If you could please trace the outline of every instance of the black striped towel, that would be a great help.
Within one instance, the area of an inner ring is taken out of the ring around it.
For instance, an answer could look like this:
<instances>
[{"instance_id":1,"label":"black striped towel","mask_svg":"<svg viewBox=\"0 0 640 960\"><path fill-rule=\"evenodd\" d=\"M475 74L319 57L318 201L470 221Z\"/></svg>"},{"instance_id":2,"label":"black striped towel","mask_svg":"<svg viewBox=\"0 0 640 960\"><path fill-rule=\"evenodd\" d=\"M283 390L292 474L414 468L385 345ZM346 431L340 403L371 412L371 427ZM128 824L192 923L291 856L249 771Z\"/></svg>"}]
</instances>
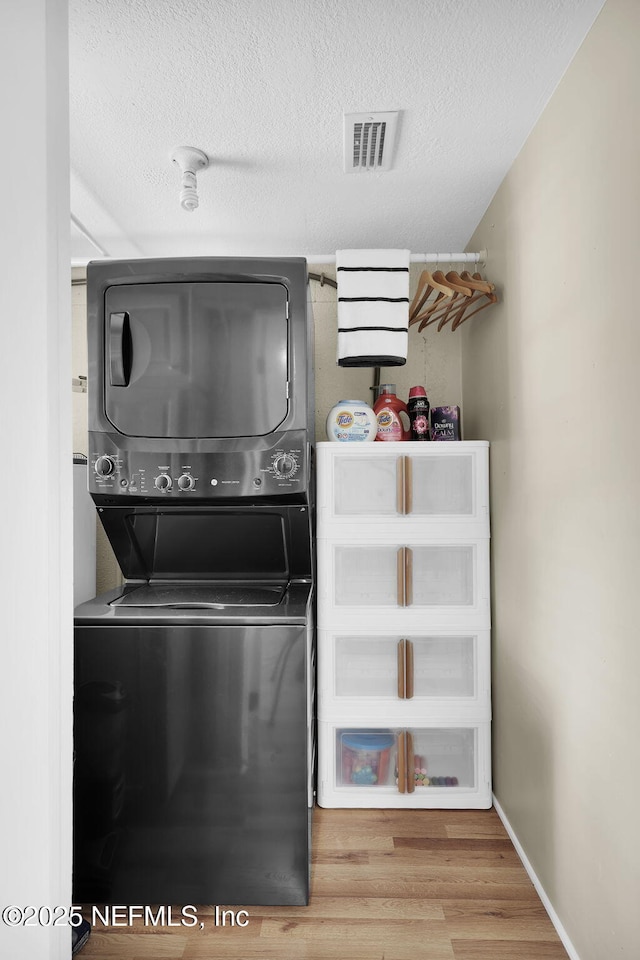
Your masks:
<instances>
[{"instance_id":1,"label":"black striped towel","mask_svg":"<svg viewBox=\"0 0 640 960\"><path fill-rule=\"evenodd\" d=\"M337 364L345 367L396 366L405 364L407 355L409 310L409 272L410 250L337 250L336 263L338 306L338 343Z\"/></svg>"}]
</instances>

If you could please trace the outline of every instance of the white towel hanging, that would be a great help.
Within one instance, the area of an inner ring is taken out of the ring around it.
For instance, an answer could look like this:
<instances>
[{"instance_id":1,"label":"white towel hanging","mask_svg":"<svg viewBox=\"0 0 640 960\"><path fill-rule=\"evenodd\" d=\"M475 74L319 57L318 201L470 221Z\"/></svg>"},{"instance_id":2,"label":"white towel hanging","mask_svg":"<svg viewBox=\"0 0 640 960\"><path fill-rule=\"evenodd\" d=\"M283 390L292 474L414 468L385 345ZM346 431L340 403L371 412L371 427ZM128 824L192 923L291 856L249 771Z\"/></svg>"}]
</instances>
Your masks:
<instances>
[{"instance_id":1,"label":"white towel hanging","mask_svg":"<svg viewBox=\"0 0 640 960\"><path fill-rule=\"evenodd\" d=\"M408 339L409 277L410 250L340 250L336 252L336 266L338 306L338 365L348 367L399 366L406 363Z\"/></svg>"}]
</instances>

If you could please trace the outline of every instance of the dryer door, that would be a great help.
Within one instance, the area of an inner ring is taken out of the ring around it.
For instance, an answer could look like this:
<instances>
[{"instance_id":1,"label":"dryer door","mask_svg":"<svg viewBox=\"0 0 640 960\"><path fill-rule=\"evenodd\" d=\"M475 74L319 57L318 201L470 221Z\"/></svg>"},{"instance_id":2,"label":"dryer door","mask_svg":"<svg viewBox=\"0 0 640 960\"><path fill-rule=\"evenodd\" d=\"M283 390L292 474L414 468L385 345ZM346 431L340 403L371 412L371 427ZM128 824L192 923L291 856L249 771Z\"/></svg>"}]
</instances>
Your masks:
<instances>
[{"instance_id":1,"label":"dryer door","mask_svg":"<svg viewBox=\"0 0 640 960\"><path fill-rule=\"evenodd\" d=\"M274 432L287 416L289 379L287 288L279 282L180 282L125 284L108 287L105 294L104 370L104 396L106 416L120 434L133 437L166 438L226 438L261 436Z\"/></svg>"}]
</instances>

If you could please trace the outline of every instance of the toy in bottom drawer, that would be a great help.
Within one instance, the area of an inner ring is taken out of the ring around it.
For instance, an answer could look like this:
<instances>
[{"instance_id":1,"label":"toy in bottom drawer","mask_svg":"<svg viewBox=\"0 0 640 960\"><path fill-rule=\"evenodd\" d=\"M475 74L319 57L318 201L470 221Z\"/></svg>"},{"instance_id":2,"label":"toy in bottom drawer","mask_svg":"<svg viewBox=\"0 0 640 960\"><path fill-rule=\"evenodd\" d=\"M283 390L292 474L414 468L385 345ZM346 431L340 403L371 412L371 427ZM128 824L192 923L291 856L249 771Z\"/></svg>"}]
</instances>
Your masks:
<instances>
[{"instance_id":1,"label":"toy in bottom drawer","mask_svg":"<svg viewBox=\"0 0 640 960\"><path fill-rule=\"evenodd\" d=\"M442 728L438 729L415 729L409 732L407 772L406 786L409 791L425 787L474 789L476 783L475 760L475 731L471 728Z\"/></svg>"},{"instance_id":2,"label":"toy in bottom drawer","mask_svg":"<svg viewBox=\"0 0 640 960\"><path fill-rule=\"evenodd\" d=\"M415 787L435 786L458 786L459 782L457 776L450 775L446 776L428 776L427 760L424 756L414 755L414 783Z\"/></svg>"},{"instance_id":3,"label":"toy in bottom drawer","mask_svg":"<svg viewBox=\"0 0 640 960\"><path fill-rule=\"evenodd\" d=\"M395 737L390 730L356 730L352 731L341 731L339 735L340 749L340 776L342 785L364 785L368 786L383 785L388 781L391 751L395 743Z\"/></svg>"}]
</instances>

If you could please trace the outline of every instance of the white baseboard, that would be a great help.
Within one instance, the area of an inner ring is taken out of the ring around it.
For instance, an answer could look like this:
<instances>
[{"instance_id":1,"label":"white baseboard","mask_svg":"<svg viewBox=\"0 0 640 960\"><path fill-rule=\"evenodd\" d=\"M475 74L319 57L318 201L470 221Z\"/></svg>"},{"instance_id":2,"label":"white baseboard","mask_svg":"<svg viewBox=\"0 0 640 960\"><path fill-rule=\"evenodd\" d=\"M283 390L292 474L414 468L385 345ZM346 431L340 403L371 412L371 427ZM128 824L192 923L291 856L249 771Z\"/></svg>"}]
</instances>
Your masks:
<instances>
[{"instance_id":1,"label":"white baseboard","mask_svg":"<svg viewBox=\"0 0 640 960\"><path fill-rule=\"evenodd\" d=\"M517 852L528 875L531 880L568 955L571 960L581 960L551 903L513 829L497 798L493 794L493 805L509 836Z\"/></svg>"}]
</instances>

